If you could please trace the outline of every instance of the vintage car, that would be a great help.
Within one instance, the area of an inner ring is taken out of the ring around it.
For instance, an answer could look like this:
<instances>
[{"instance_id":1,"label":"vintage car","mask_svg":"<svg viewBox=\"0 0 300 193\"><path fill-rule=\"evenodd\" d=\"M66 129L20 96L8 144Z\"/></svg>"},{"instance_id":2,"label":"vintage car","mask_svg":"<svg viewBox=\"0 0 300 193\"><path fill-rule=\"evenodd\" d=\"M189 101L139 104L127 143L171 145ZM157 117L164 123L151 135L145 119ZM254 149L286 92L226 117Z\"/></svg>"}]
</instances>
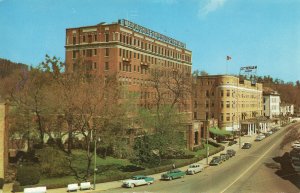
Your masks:
<instances>
[{"instance_id":1,"label":"vintage car","mask_svg":"<svg viewBox=\"0 0 300 193\"><path fill-rule=\"evenodd\" d=\"M227 154L231 157L235 156L236 152L236 151L232 149L228 149L227 152Z\"/></svg>"},{"instance_id":2,"label":"vintage car","mask_svg":"<svg viewBox=\"0 0 300 193\"><path fill-rule=\"evenodd\" d=\"M186 173L188 174L192 174L192 175L196 173L200 172L204 170L204 167L200 164L191 164L187 170Z\"/></svg>"},{"instance_id":3,"label":"vintage car","mask_svg":"<svg viewBox=\"0 0 300 193\"><path fill-rule=\"evenodd\" d=\"M154 178L146 176L140 175L136 176L133 176L132 179L127 180L123 181L123 182L122 186L125 187L134 188L132 187L143 185L149 185L153 183L154 182Z\"/></svg>"},{"instance_id":4,"label":"vintage car","mask_svg":"<svg viewBox=\"0 0 300 193\"><path fill-rule=\"evenodd\" d=\"M209 165L214 166L214 165L218 165L222 163L222 160L220 156L217 156L213 157L214 158L210 161Z\"/></svg>"},{"instance_id":5,"label":"vintage car","mask_svg":"<svg viewBox=\"0 0 300 193\"><path fill-rule=\"evenodd\" d=\"M247 142L243 144L242 149L250 149L252 145L250 144L252 143Z\"/></svg>"},{"instance_id":6,"label":"vintage car","mask_svg":"<svg viewBox=\"0 0 300 193\"><path fill-rule=\"evenodd\" d=\"M164 180L172 180L178 178L184 177L186 173L178 169L175 169L171 170L161 175L161 179Z\"/></svg>"}]
</instances>

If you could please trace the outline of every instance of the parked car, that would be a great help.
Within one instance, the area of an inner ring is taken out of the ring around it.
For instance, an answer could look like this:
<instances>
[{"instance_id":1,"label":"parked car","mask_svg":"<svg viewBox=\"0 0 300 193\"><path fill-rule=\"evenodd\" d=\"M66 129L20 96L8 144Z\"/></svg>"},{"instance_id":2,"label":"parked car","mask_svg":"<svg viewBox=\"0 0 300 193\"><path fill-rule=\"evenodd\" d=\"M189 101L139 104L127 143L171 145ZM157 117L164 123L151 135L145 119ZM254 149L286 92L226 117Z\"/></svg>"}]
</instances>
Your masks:
<instances>
[{"instance_id":1,"label":"parked car","mask_svg":"<svg viewBox=\"0 0 300 193\"><path fill-rule=\"evenodd\" d=\"M300 170L300 161L298 160L292 160L291 165L292 163L292 167L293 167L295 171L299 172Z\"/></svg>"},{"instance_id":2,"label":"parked car","mask_svg":"<svg viewBox=\"0 0 300 193\"><path fill-rule=\"evenodd\" d=\"M213 157L214 158L210 161L209 165L213 166L214 165L218 165L222 163L222 160L220 156L217 156Z\"/></svg>"},{"instance_id":3,"label":"parked car","mask_svg":"<svg viewBox=\"0 0 300 193\"><path fill-rule=\"evenodd\" d=\"M204 169L203 165L199 164L191 164L187 170L186 173L189 174L193 174L203 171Z\"/></svg>"},{"instance_id":4,"label":"parked car","mask_svg":"<svg viewBox=\"0 0 300 193\"><path fill-rule=\"evenodd\" d=\"M224 161L225 161L229 159L231 157L226 153L221 153L220 156L223 162Z\"/></svg>"},{"instance_id":5,"label":"parked car","mask_svg":"<svg viewBox=\"0 0 300 193\"><path fill-rule=\"evenodd\" d=\"M228 149L227 152L227 154L231 157L235 156L236 152L236 151L232 149Z\"/></svg>"},{"instance_id":6,"label":"parked car","mask_svg":"<svg viewBox=\"0 0 300 193\"><path fill-rule=\"evenodd\" d=\"M298 149L292 149L289 154L292 161L293 160L300 160L300 150Z\"/></svg>"},{"instance_id":7,"label":"parked car","mask_svg":"<svg viewBox=\"0 0 300 193\"><path fill-rule=\"evenodd\" d=\"M238 143L236 142L238 141L232 140L234 141L229 141L228 146L230 146Z\"/></svg>"},{"instance_id":8,"label":"parked car","mask_svg":"<svg viewBox=\"0 0 300 193\"><path fill-rule=\"evenodd\" d=\"M260 134L256 137L255 141L263 141L261 140L265 139L265 135L264 134Z\"/></svg>"},{"instance_id":9,"label":"parked car","mask_svg":"<svg viewBox=\"0 0 300 193\"><path fill-rule=\"evenodd\" d=\"M292 145L292 148L296 149L300 149L300 142L299 141L295 141Z\"/></svg>"},{"instance_id":10,"label":"parked car","mask_svg":"<svg viewBox=\"0 0 300 193\"><path fill-rule=\"evenodd\" d=\"M154 178L146 176L140 175L136 176L133 176L132 179L123 181L123 182L122 186L125 187L134 188L132 187L143 185L149 185L153 183L154 182Z\"/></svg>"},{"instance_id":11,"label":"parked car","mask_svg":"<svg viewBox=\"0 0 300 193\"><path fill-rule=\"evenodd\" d=\"M161 179L164 180L172 180L178 178L184 177L186 173L178 169L175 169L171 170L161 175Z\"/></svg>"},{"instance_id":12,"label":"parked car","mask_svg":"<svg viewBox=\"0 0 300 193\"><path fill-rule=\"evenodd\" d=\"M251 143L247 142L243 144L242 149L250 149L252 145Z\"/></svg>"},{"instance_id":13,"label":"parked car","mask_svg":"<svg viewBox=\"0 0 300 193\"><path fill-rule=\"evenodd\" d=\"M269 133L271 136L273 133L273 131L271 130L266 133Z\"/></svg>"}]
</instances>

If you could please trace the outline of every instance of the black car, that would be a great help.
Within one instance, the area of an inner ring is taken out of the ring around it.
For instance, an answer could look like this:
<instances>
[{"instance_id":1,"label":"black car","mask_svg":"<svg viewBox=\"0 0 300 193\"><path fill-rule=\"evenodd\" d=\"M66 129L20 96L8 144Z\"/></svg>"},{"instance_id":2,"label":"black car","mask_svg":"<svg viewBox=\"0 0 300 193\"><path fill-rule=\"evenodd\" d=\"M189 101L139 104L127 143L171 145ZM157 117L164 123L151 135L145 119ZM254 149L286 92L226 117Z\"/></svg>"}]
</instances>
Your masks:
<instances>
[{"instance_id":1,"label":"black car","mask_svg":"<svg viewBox=\"0 0 300 193\"><path fill-rule=\"evenodd\" d=\"M250 149L252 145L250 144L252 143L247 143L249 142L245 143L244 144L242 147L242 149Z\"/></svg>"},{"instance_id":2,"label":"black car","mask_svg":"<svg viewBox=\"0 0 300 193\"><path fill-rule=\"evenodd\" d=\"M228 149L227 152L227 154L231 157L235 156L236 152L236 151L232 149Z\"/></svg>"},{"instance_id":3,"label":"black car","mask_svg":"<svg viewBox=\"0 0 300 193\"><path fill-rule=\"evenodd\" d=\"M221 154L220 155L220 156L223 162L224 161L225 161L229 159L230 157L227 153L223 153Z\"/></svg>"},{"instance_id":4,"label":"black car","mask_svg":"<svg viewBox=\"0 0 300 193\"><path fill-rule=\"evenodd\" d=\"M222 162L222 160L220 156L215 156L217 157L213 157L213 158L209 164L210 165L212 166L221 164Z\"/></svg>"},{"instance_id":5,"label":"black car","mask_svg":"<svg viewBox=\"0 0 300 193\"><path fill-rule=\"evenodd\" d=\"M236 142L238 141L232 140L234 141L230 141L228 144L228 146L230 146L238 143Z\"/></svg>"}]
</instances>

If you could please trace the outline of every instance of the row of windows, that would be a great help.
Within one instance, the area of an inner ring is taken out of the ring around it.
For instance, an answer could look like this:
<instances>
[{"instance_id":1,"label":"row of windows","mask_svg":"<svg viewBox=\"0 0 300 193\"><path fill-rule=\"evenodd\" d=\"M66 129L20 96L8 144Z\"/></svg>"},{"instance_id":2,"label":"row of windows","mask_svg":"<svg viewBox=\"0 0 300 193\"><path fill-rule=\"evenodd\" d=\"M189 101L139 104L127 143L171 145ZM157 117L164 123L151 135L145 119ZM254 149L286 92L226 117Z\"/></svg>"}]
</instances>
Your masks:
<instances>
[{"instance_id":1,"label":"row of windows","mask_svg":"<svg viewBox=\"0 0 300 193\"><path fill-rule=\"evenodd\" d=\"M128 45L132 45L140 48L141 49L155 53L163 56L175 59L181 59L188 62L191 62L191 58L189 55L185 55L168 48L162 47L155 45L151 42L147 41L143 39L137 38L132 38L132 37L125 34L120 34L120 36L119 41L123 43Z\"/></svg>"},{"instance_id":2,"label":"row of windows","mask_svg":"<svg viewBox=\"0 0 300 193\"><path fill-rule=\"evenodd\" d=\"M227 121L235 121L237 120L237 116L233 113L225 113L227 114L220 113L219 120L220 122ZM215 118L215 116L213 112L209 114L209 112L205 112L205 120L208 120L210 118ZM251 117L255 117L257 113L256 111L251 111L253 112L249 112L248 116ZM246 116L246 115L241 114L239 117L240 120L245 120ZM199 118L198 116L198 112L194 112L193 115L194 115L194 119L198 119Z\"/></svg>"},{"instance_id":3,"label":"row of windows","mask_svg":"<svg viewBox=\"0 0 300 193\"><path fill-rule=\"evenodd\" d=\"M121 49L120 47L119 52L119 56L123 58L131 59L132 58L136 59L141 60L141 62L149 63L154 64L161 64L166 67L170 67L182 69L186 71L190 72L191 68L192 67L188 66L182 65L178 63L172 62L165 60L158 59L158 58L146 55L134 52L125 49Z\"/></svg>"},{"instance_id":4,"label":"row of windows","mask_svg":"<svg viewBox=\"0 0 300 193\"><path fill-rule=\"evenodd\" d=\"M178 51L155 45L151 42L147 41L144 39L137 38L137 37L133 38L130 36L124 34L120 34L117 32L111 32L112 36L111 35L112 39L110 39L110 35L109 32L105 32L107 33L104 33L104 40L105 42L109 42L110 40L114 41L118 41L125 44L135 46L141 49L160 55L170 58L181 60L183 60L187 62L191 62L191 57L190 55L182 54ZM95 33L93 34L84 34L80 36L76 36L74 33L72 39L72 45L76 45L78 39L80 41L77 43L87 43L98 42L99 39L100 41L100 33L99 35ZM68 39L67 37L67 44L69 44Z\"/></svg>"},{"instance_id":5,"label":"row of windows","mask_svg":"<svg viewBox=\"0 0 300 193\"><path fill-rule=\"evenodd\" d=\"M233 96L231 97L236 97L236 91L234 90L220 90L220 95L218 96L222 97L226 96L227 97ZM255 99L257 98L257 94L246 94L246 93L242 91L243 92L239 92L238 97L241 98L250 98ZM207 97L214 96L214 91L212 91L206 90L205 95ZM195 97L197 97L197 93L195 93ZM261 96L260 97L261 99Z\"/></svg>"},{"instance_id":6,"label":"row of windows","mask_svg":"<svg viewBox=\"0 0 300 193\"><path fill-rule=\"evenodd\" d=\"M95 70L99 67L97 67L97 63L95 62L86 62L85 65L85 70L89 71L94 70ZM105 62L104 65L104 70L107 70L105 71L109 70L109 62ZM73 66L73 71L77 71L79 69L78 64L74 63Z\"/></svg>"},{"instance_id":7,"label":"row of windows","mask_svg":"<svg viewBox=\"0 0 300 193\"><path fill-rule=\"evenodd\" d=\"M98 49L81 49L83 50L78 51L80 50L73 50L72 54L72 58L75 59L79 56L76 56L80 53L83 57L88 57L97 56L98 51L96 50ZM109 56L110 49L108 48L103 48L104 52L104 56Z\"/></svg>"}]
</instances>

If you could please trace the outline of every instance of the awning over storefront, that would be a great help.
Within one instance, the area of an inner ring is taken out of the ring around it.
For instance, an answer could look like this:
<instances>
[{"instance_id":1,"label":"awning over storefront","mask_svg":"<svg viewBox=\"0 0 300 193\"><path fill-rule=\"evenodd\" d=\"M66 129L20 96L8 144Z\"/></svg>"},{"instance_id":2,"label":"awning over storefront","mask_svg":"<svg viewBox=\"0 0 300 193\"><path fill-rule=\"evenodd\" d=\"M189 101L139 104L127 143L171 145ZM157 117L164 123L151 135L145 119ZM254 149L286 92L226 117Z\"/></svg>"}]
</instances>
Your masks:
<instances>
[{"instance_id":1,"label":"awning over storefront","mask_svg":"<svg viewBox=\"0 0 300 193\"><path fill-rule=\"evenodd\" d=\"M217 127L211 127L213 128L209 128L209 131L215 135L224 136L230 136L233 134L231 132L224 130L222 130Z\"/></svg>"}]
</instances>

